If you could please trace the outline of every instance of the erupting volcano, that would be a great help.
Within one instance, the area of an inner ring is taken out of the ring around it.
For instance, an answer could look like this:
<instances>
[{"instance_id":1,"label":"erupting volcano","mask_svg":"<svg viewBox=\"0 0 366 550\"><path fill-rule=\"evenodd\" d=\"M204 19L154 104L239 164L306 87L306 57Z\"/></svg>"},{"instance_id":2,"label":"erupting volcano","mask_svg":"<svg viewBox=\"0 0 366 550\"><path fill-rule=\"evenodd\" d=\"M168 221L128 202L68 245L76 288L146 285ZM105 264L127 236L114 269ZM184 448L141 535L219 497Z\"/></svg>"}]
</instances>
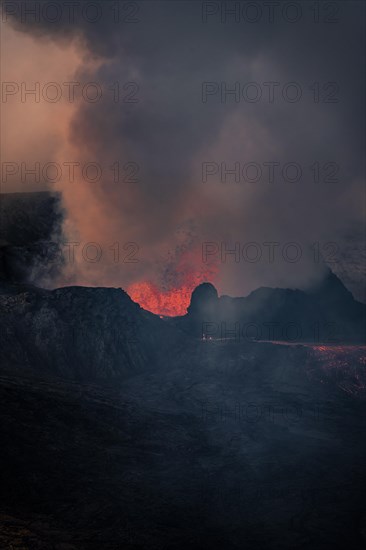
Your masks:
<instances>
[{"instance_id":1,"label":"erupting volcano","mask_svg":"<svg viewBox=\"0 0 366 550\"><path fill-rule=\"evenodd\" d=\"M130 286L127 291L133 301L137 302L141 307L155 314L167 316L178 316L185 315L190 302L192 293L197 286L203 282L207 282L206 277L192 277L192 280L188 282L179 288L172 288L168 290L161 290L158 286L153 283L148 282L136 283Z\"/></svg>"},{"instance_id":2,"label":"erupting volcano","mask_svg":"<svg viewBox=\"0 0 366 550\"><path fill-rule=\"evenodd\" d=\"M143 308L155 314L171 316L176 316L185 315L190 301L191 294L195 287L195 284L165 291L161 291L157 286L152 283L147 282L143 283L138 283L131 285L128 289L128 293L134 301L138 303Z\"/></svg>"},{"instance_id":3,"label":"erupting volcano","mask_svg":"<svg viewBox=\"0 0 366 550\"><path fill-rule=\"evenodd\" d=\"M137 282L132 284L127 288L127 292L133 301L137 302L141 307L155 314L167 316L178 316L185 315L190 302L192 293L197 286L204 282L211 281L217 282L218 276L218 266L216 261L211 259L209 263L202 264L201 251L200 246L178 246L174 253L166 263L166 267L164 272L161 276L159 282L151 281Z\"/></svg>"}]
</instances>

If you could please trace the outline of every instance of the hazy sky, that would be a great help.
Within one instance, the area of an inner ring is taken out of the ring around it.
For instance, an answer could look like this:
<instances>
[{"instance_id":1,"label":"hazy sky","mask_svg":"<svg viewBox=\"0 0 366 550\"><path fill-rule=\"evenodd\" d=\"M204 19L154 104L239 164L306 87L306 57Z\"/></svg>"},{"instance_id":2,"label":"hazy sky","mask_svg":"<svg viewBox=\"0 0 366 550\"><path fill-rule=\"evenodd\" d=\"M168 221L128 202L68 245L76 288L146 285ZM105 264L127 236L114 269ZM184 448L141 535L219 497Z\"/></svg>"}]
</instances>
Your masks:
<instances>
[{"instance_id":1,"label":"hazy sky","mask_svg":"<svg viewBox=\"0 0 366 550\"><path fill-rule=\"evenodd\" d=\"M2 3L2 80L10 83L3 93L3 162L15 163L20 171L11 176L12 164L8 165L3 191L45 188L45 175L56 179L53 162L63 169L55 188L62 190L67 213L65 228L67 240L81 242L61 282L121 286L150 282L165 291L210 278L222 293L241 295L260 285L306 287L323 273L317 259L318 248L331 258L342 235L364 218L365 27L363 2L135 2L76 2L73 15L67 2L26 2ZM21 162L28 166L40 162L39 183L24 175L21 185ZM39 83L39 102L24 92ZM240 251L240 256L220 256L227 246ZM82 255L81 248L90 241L98 244ZM35 16L26 12L34 3L39 11ZM88 261L102 251L100 262ZM207 263L202 260L202 248L208 252ZM76 99L71 101L71 80ZM302 256L295 262L291 261L301 250ZM317 243L309 254L307 246ZM119 263L115 261L119 242Z\"/></svg>"}]
</instances>

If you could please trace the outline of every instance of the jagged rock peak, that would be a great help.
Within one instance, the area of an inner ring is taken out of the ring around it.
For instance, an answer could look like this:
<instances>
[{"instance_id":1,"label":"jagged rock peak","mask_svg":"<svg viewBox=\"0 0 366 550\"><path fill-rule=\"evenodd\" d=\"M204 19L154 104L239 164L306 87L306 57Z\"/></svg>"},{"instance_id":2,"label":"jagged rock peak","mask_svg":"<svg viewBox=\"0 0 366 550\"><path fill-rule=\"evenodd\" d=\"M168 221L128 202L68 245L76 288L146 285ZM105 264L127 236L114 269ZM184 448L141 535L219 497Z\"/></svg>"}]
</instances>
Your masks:
<instances>
[{"instance_id":1,"label":"jagged rock peak","mask_svg":"<svg viewBox=\"0 0 366 550\"><path fill-rule=\"evenodd\" d=\"M194 289L192 293L191 298L190 304L187 310L189 314L196 313L203 310L207 306L216 305L218 301L218 294L216 289L213 284L207 282L201 284Z\"/></svg>"}]
</instances>

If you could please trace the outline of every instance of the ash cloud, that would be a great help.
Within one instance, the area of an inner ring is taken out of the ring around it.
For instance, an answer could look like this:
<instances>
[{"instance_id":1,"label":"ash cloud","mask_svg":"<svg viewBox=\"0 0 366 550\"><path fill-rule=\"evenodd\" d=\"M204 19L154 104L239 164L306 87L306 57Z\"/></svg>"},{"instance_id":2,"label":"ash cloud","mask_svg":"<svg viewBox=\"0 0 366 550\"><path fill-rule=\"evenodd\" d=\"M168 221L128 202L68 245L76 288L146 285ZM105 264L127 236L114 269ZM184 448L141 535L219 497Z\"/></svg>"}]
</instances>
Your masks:
<instances>
[{"instance_id":1,"label":"ash cloud","mask_svg":"<svg viewBox=\"0 0 366 550\"><path fill-rule=\"evenodd\" d=\"M339 3L338 22L315 24L307 2L297 2L304 16L292 24L279 14L271 24L266 17L255 23L242 20L236 22L228 14L226 23L222 23L220 11L202 22L202 2L138 2L137 22L116 24L108 12L95 24L77 18L73 25L64 20L53 24L42 21L25 24L14 18L14 28L45 42L75 40L86 58L97 63L79 66L75 80L100 82L103 87L103 100L97 103L80 103L71 123L69 134L70 155L79 162L97 162L107 168L119 162L120 168L131 162L138 166L138 182L114 181L112 170L105 168L101 182L91 184L81 179L73 183L63 181L61 188L67 213L64 230L72 241L98 243L104 250L98 263L89 263L79 254L75 264L69 266L60 282L120 286L150 280L162 287L180 280L178 269L187 248L193 248L201 271L200 244L206 242L234 244L277 242L283 244L295 241L303 247L303 258L297 263L288 263L280 256L272 263L222 260L218 254L217 284L222 294L243 294L261 285L307 287L323 275L324 267L308 251L312 243L338 242L344 233L363 220L365 74L363 49L365 34L363 23L365 6L360 2ZM202 163L263 163L271 161L283 165L293 161L302 166L303 174L300 182L221 183L213 180L202 183ZM223 104L218 94L202 102L203 82L226 83L228 90L238 83L257 82L265 91L264 82L280 82L273 104L263 99L254 104L229 97ZM138 244L140 262L130 265L112 263L106 251L114 242ZM316 161L322 166L332 161L339 165L338 182L314 184L311 167ZM336 82L338 102L334 103L313 102L313 82L325 83ZM118 80L124 98L131 90L122 90L125 82L138 84L137 103L115 102L110 86ZM283 101L281 91L284 83L297 82L303 91L301 101L293 103ZM189 228L185 246L181 247L181 227ZM172 252L176 262L176 272L171 260Z\"/></svg>"}]
</instances>

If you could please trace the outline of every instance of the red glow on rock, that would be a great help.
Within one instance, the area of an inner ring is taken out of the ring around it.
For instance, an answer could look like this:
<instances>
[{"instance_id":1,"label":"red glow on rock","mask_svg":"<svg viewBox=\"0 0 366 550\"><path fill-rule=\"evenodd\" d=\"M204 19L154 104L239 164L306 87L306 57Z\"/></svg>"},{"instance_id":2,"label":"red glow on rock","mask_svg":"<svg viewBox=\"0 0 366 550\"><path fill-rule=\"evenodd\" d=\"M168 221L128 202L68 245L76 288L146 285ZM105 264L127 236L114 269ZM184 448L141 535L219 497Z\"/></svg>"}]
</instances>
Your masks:
<instances>
[{"instance_id":1,"label":"red glow on rock","mask_svg":"<svg viewBox=\"0 0 366 550\"><path fill-rule=\"evenodd\" d=\"M161 285L148 281L135 283L129 286L127 291L132 300L136 302L143 308L158 315L175 316L185 315L191 299L191 295L194 289L200 284L204 282L213 282L217 279L217 265L203 265L200 271L195 270L194 266L197 266L200 259L197 254L186 254L180 260L170 274L170 285Z\"/></svg>"},{"instance_id":2,"label":"red glow on rock","mask_svg":"<svg viewBox=\"0 0 366 550\"><path fill-rule=\"evenodd\" d=\"M146 282L144 283L136 283L129 287L128 293L132 299L145 309L153 313L161 315L173 316L184 315L190 302L191 294L194 288L190 286L186 286L179 289L175 289L167 291L160 291L158 287L151 283Z\"/></svg>"}]
</instances>

